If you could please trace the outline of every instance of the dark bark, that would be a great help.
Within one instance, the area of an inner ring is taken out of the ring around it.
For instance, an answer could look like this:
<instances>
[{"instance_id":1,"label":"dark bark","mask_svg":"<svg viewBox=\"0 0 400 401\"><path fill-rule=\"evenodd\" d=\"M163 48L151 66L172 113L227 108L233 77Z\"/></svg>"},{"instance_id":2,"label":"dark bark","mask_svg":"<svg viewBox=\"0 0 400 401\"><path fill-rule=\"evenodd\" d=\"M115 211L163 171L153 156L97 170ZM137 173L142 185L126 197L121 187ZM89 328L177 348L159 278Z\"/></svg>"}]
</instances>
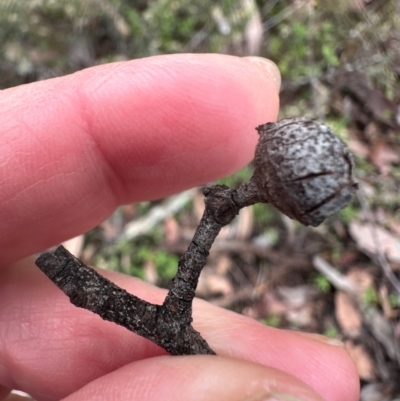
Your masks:
<instances>
[{"instance_id":1,"label":"dark bark","mask_svg":"<svg viewBox=\"0 0 400 401\"><path fill-rule=\"evenodd\" d=\"M154 342L165 349L173 355L206 354L215 354L203 338L193 328L190 323L180 321L174 318L170 313L166 313L160 305L155 305L140 299L114 284L70 254L64 247L59 246L54 253L45 253L37 259L36 264L69 298L74 305L91 311L97 314L102 318L123 326L129 330Z\"/></svg>"},{"instance_id":2,"label":"dark bark","mask_svg":"<svg viewBox=\"0 0 400 401\"><path fill-rule=\"evenodd\" d=\"M174 355L205 354L215 354L204 339L192 327L192 305L199 277L213 243L222 227L230 223L243 207L259 202L270 202L284 213L306 225L317 225L333 213L346 206L357 186L353 179L353 165L351 156L344 144L327 126L318 124L308 119L289 119L274 123L268 123L258 127L260 137L255 156L255 170L252 178L235 190L222 185L212 186L204 190L206 208L192 241L179 263L178 270L163 305L155 305L142 300L120 288L77 259L61 246L53 253L45 253L37 259L36 264L69 298L74 305L90 310L105 319L120 325L154 342Z\"/></svg>"}]
</instances>

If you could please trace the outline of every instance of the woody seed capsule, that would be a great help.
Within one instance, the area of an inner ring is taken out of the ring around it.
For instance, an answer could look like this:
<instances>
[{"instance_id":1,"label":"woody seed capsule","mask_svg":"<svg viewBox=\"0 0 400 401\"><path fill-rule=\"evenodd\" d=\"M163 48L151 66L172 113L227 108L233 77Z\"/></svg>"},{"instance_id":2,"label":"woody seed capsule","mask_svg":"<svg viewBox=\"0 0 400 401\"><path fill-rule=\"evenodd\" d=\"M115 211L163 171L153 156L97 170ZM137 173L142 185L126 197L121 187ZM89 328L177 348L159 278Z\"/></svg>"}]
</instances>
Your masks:
<instances>
[{"instance_id":1,"label":"woody seed capsule","mask_svg":"<svg viewBox=\"0 0 400 401\"><path fill-rule=\"evenodd\" d=\"M353 178L353 162L352 157L344 142L335 135L329 127L307 118L282 119L276 123L267 123L257 127L260 137L256 150L254 162L255 170L252 181L256 183L259 195L265 202L269 202L289 217L297 220L306 225L318 226L327 218L347 205L351 200L358 185Z\"/></svg>"}]
</instances>

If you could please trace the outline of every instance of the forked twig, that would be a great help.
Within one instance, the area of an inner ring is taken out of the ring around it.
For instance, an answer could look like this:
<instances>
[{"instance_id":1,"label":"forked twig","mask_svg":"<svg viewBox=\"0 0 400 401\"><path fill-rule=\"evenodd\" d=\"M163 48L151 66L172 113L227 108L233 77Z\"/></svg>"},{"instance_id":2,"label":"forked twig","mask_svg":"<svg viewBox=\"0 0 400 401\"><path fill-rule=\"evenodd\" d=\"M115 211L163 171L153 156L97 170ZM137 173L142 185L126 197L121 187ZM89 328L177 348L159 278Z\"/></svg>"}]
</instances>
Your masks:
<instances>
[{"instance_id":1,"label":"forked twig","mask_svg":"<svg viewBox=\"0 0 400 401\"><path fill-rule=\"evenodd\" d=\"M205 211L188 249L180 260L177 273L166 298L162 305L155 305L140 299L118 287L70 254L65 248L60 247L53 253L45 253L37 259L36 264L70 299L73 304L99 314L102 318L116 323L154 342L174 355L201 354L215 354L208 344L192 326L192 305L199 277L213 243L222 227L230 223L243 207L259 202L271 203L288 216L306 225L317 226L325 219L342 208L350 201L357 186L353 179L353 165L351 156L344 144L328 127L305 118L284 119L276 123L269 123L256 127L260 135L254 159L255 170L252 178L233 190L221 184L204 189Z\"/></svg>"}]
</instances>

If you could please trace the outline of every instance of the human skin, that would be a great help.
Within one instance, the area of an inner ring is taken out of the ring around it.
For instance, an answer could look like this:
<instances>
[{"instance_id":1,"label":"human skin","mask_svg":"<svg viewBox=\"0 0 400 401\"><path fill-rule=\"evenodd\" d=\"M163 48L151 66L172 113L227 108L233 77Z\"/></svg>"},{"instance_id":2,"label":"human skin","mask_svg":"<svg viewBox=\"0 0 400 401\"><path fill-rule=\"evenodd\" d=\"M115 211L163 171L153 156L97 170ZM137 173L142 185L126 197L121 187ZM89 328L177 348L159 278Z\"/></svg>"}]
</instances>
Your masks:
<instances>
[{"instance_id":1,"label":"human skin","mask_svg":"<svg viewBox=\"0 0 400 401\"><path fill-rule=\"evenodd\" d=\"M309 335L270 328L250 319L196 300L194 304L194 325L219 356L171 357L154 344L85 310L73 307L66 296L34 265L32 254L93 228L108 216L118 205L162 197L233 173L252 159L257 138L255 126L277 118L279 77L274 66L267 61L219 55L171 55L98 66L67 76L18 87L0 92L0 365L0 400L14 387L28 392L38 400L161 400L300 400L357 401L359 396L358 378L354 365L343 347L321 336ZM102 271L112 281L136 295L151 302L162 302L166 293L137 279L112 272Z\"/></svg>"}]
</instances>

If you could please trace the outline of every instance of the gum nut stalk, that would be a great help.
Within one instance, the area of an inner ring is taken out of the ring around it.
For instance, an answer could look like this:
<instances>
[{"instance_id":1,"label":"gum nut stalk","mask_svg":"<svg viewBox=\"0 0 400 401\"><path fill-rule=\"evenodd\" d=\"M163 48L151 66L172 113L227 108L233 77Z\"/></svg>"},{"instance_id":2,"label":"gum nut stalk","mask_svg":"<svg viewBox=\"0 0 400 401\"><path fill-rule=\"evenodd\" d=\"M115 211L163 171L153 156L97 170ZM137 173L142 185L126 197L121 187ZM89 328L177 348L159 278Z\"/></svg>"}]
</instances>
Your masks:
<instances>
[{"instance_id":1,"label":"gum nut stalk","mask_svg":"<svg viewBox=\"0 0 400 401\"><path fill-rule=\"evenodd\" d=\"M254 163L255 169L252 180L256 182L260 196L264 201L269 202L289 217L297 220L305 225L318 226L327 218L347 205L351 200L358 185L353 178L353 164L352 155L342 140L335 135L329 127L307 118L282 119L276 123L266 123L256 128L260 135L256 150Z\"/></svg>"}]
</instances>

